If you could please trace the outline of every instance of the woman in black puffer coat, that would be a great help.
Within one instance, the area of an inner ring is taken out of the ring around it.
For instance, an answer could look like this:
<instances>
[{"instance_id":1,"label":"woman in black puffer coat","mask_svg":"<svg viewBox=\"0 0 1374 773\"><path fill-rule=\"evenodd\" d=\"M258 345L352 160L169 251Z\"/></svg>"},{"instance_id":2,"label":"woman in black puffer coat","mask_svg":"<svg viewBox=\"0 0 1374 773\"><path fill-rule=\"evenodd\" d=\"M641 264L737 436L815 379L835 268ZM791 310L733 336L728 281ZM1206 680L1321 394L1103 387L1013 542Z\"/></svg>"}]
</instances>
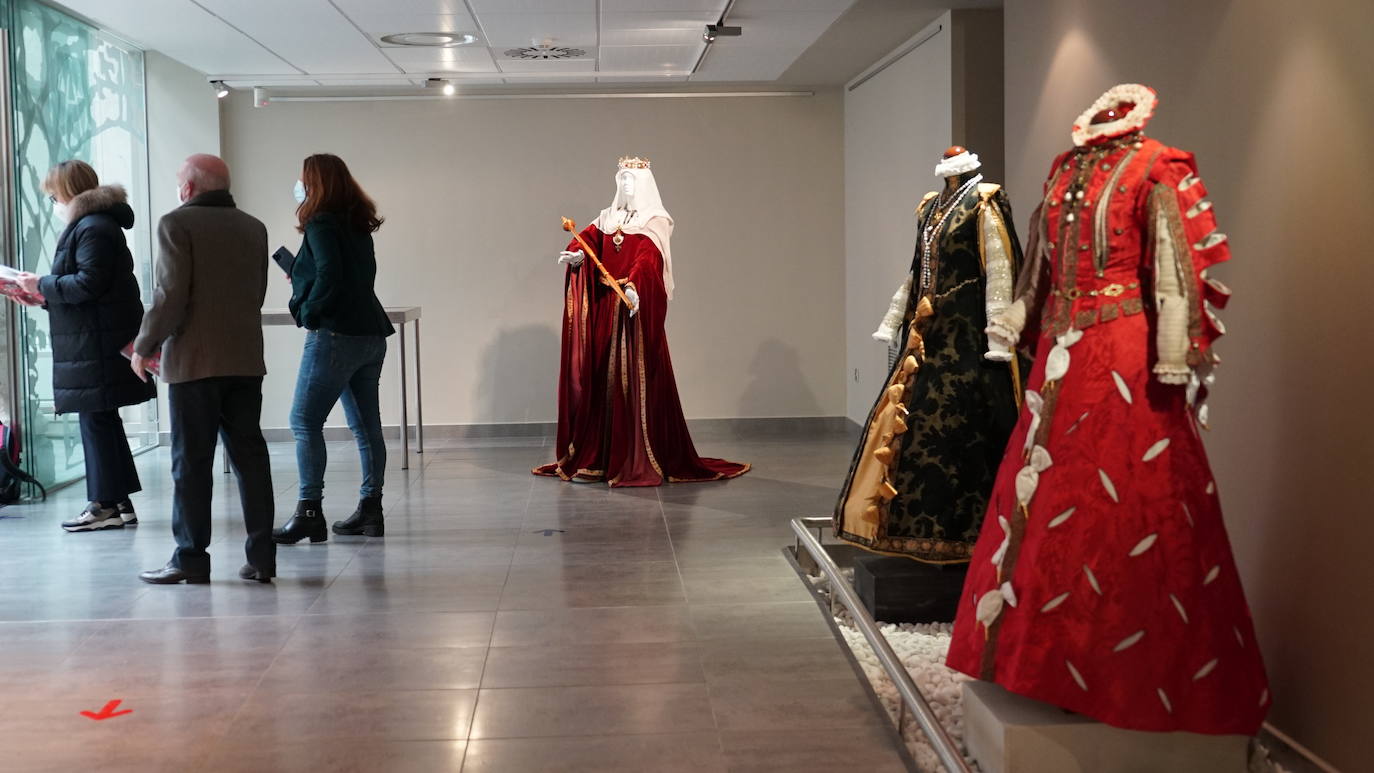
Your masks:
<instances>
[{"instance_id":1,"label":"woman in black puffer coat","mask_svg":"<svg viewBox=\"0 0 1374 773\"><path fill-rule=\"evenodd\" d=\"M143 311L141 295L123 230L133 228L134 213L121 186L99 186L95 171L82 161L66 161L51 170L42 187L53 203L56 216L68 222L58 241L50 276L20 275L23 289L42 293L50 317L56 414L78 413L82 438L89 505L74 519L61 524L68 531L90 531L138 524L129 495L142 490L118 408L145 402L156 395L156 386L135 376L121 351L139 332Z\"/></svg>"}]
</instances>

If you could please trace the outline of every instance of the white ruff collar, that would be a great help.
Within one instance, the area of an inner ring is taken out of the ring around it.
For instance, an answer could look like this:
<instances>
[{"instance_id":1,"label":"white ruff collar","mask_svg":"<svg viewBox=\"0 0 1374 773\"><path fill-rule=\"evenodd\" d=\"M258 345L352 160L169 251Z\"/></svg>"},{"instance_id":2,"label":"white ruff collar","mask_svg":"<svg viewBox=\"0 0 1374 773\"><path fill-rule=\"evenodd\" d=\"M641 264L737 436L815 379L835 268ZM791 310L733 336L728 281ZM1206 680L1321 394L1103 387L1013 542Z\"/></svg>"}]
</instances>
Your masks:
<instances>
[{"instance_id":1,"label":"white ruff collar","mask_svg":"<svg viewBox=\"0 0 1374 773\"><path fill-rule=\"evenodd\" d=\"M936 167L934 173L936 177L945 178L959 175L979 169L981 164L976 154L967 151L951 157L942 159Z\"/></svg>"},{"instance_id":2,"label":"white ruff collar","mask_svg":"<svg viewBox=\"0 0 1374 773\"><path fill-rule=\"evenodd\" d=\"M1140 84L1121 84L1111 88L1096 100L1076 121L1072 130L1072 138L1075 146L1082 147L1125 135L1143 128L1152 117L1158 100L1155 90ZM1123 102L1134 103L1135 107L1124 116L1114 121L1096 125L1091 124L1093 116L1102 111L1115 106Z\"/></svg>"}]
</instances>

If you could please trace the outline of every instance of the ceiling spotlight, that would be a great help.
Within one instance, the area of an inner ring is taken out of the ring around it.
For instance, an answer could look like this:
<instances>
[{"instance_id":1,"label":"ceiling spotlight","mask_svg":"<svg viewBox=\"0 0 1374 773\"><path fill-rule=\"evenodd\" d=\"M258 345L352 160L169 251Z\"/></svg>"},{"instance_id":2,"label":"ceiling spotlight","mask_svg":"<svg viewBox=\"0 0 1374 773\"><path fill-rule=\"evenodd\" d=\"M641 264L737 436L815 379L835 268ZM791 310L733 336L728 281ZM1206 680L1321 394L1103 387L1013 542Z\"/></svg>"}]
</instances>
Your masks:
<instances>
[{"instance_id":1,"label":"ceiling spotlight","mask_svg":"<svg viewBox=\"0 0 1374 773\"><path fill-rule=\"evenodd\" d=\"M444 96L454 96L456 93L456 84L451 80L434 77L430 77L425 80L424 85L425 89L440 89Z\"/></svg>"},{"instance_id":2,"label":"ceiling spotlight","mask_svg":"<svg viewBox=\"0 0 1374 773\"><path fill-rule=\"evenodd\" d=\"M222 80L211 80L210 84L217 98L222 99L228 96L230 92L230 90Z\"/></svg>"},{"instance_id":3,"label":"ceiling spotlight","mask_svg":"<svg viewBox=\"0 0 1374 773\"><path fill-rule=\"evenodd\" d=\"M398 33L381 36L380 40L388 45L415 47L454 47L474 44L479 39L476 35L469 33L443 32L412 32L410 33Z\"/></svg>"},{"instance_id":4,"label":"ceiling spotlight","mask_svg":"<svg viewBox=\"0 0 1374 773\"><path fill-rule=\"evenodd\" d=\"M721 24L706 24L703 36L703 41L709 44L715 42L716 38L722 36L727 37L742 35L742 28L738 26L729 26Z\"/></svg>"}]
</instances>

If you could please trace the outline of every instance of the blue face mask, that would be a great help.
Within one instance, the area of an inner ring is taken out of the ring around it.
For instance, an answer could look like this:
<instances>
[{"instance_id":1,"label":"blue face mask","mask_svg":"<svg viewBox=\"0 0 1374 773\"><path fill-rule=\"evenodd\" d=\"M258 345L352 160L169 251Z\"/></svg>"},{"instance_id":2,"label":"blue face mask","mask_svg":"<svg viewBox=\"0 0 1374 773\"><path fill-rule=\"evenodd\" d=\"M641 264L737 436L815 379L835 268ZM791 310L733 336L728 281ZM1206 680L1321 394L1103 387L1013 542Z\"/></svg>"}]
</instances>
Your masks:
<instances>
[{"instance_id":1,"label":"blue face mask","mask_svg":"<svg viewBox=\"0 0 1374 773\"><path fill-rule=\"evenodd\" d=\"M299 179L295 183L293 190L293 194L295 201L299 204L305 203L306 197L306 189L303 183Z\"/></svg>"}]
</instances>

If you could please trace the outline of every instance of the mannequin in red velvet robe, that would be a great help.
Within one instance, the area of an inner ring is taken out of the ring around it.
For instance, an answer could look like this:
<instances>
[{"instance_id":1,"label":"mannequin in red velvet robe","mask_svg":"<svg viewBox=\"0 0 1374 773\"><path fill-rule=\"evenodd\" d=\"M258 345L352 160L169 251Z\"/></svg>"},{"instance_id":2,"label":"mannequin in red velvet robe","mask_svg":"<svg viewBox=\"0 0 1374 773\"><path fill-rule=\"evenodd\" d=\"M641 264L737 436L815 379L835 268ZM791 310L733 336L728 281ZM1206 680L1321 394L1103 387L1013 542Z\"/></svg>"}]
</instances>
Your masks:
<instances>
[{"instance_id":1,"label":"mannequin in red velvet robe","mask_svg":"<svg viewBox=\"0 0 1374 773\"><path fill-rule=\"evenodd\" d=\"M623 288L631 306L620 299L576 240L569 244L559 262L567 263L560 377L556 462L533 470L535 474L576 482L607 482L612 486L656 486L666 482L714 481L736 477L748 471L748 465L697 456L683 416L664 329L672 282L669 242L673 224L661 201L646 159L621 159L615 201L580 234Z\"/></svg>"}]
</instances>

